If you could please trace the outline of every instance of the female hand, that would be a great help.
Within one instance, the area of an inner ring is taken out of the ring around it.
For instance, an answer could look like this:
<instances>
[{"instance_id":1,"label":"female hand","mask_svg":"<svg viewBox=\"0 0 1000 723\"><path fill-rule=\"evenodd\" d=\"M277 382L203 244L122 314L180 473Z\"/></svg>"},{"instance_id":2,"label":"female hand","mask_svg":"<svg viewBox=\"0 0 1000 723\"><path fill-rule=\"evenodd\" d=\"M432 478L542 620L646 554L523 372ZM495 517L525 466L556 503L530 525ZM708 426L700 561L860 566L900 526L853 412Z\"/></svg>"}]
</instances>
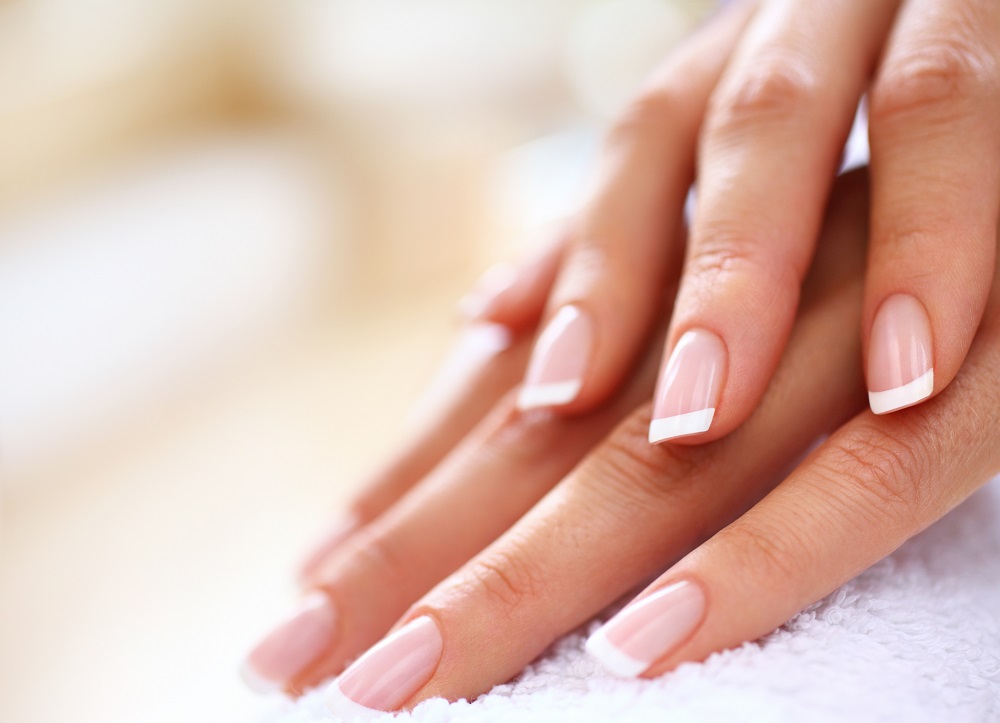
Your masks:
<instances>
[{"instance_id":1,"label":"female hand","mask_svg":"<svg viewBox=\"0 0 1000 723\"><path fill-rule=\"evenodd\" d=\"M275 629L249 657L247 672L253 683L297 691L333 674L379 638L410 605L443 578L447 579L405 615L433 645L428 655L400 656L395 637L388 653L365 657L342 680L335 697L346 706L340 692L371 708L390 709L434 695L471 696L513 675L558 635L576 626L719 529L759 498L817 436L831 430L862 405L860 374L851 366L858 353L851 328L860 308L864 190L856 188L837 202L786 358L763 405L743 429L716 444L694 448L653 448L644 443L648 404L629 414L649 393L655 370L654 353L613 403L593 414L570 419L518 411L508 396L439 463L429 459L460 437L483 396L497 396L518 373L527 346L523 339L490 356L429 427L440 440L424 439L380 476L354 507L361 521L347 538L321 552L306 576L318 592L297 616ZM816 508L764 503L760 525L752 512L706 544L746 563L747 591L762 585L756 617L728 616L727 581L693 573L696 584L712 590L708 633L700 644L720 647L764 632L844 580L844 564L860 570L916 529L912 526L882 531L879 513L896 514L881 483L904 483L910 470L894 467L869 416L862 415L819 451L825 453L783 484L779 490L830 477L833 460L844 466L845 477L818 489ZM823 519L829 538L852 531L853 557L841 551L827 569L823 567L824 537L808 538L817 549L788 550L816 560L809 577L777 565L770 531L797 536L798 525L825 514L831 505L836 514ZM408 661L420 669L388 671L388 688L372 681L372 671ZM937 444L936 431L907 426L914 438L909 443ZM951 462L979 463L973 454L934 457L946 473ZM964 488L927 509L922 525L956 500ZM843 500L826 494L833 483L844 489ZM936 471L930 463L914 471L931 479ZM623 416L626 421L598 444Z\"/></svg>"},{"instance_id":2,"label":"female hand","mask_svg":"<svg viewBox=\"0 0 1000 723\"><path fill-rule=\"evenodd\" d=\"M657 291L680 260L683 235L680 218L688 189L697 178L698 197L679 296L673 310L649 433L650 443L679 438L700 444L729 434L750 415L767 388L792 328L803 277L809 267L826 202L860 97L869 93L872 190L871 240L861 323L870 405L877 415L916 404L943 390L957 374L979 325L993 279L1000 196L1000 4L994 0L761 0L735 3L672 55L628 108L608 137L598 189L572 233L520 397L520 408L552 407L571 414L600 405L626 378L661 310Z\"/></svg>"},{"instance_id":3,"label":"female hand","mask_svg":"<svg viewBox=\"0 0 1000 723\"><path fill-rule=\"evenodd\" d=\"M764 634L878 560L958 504L1000 467L1000 288L997 284L965 366L947 392L932 402L899 415L878 418L866 410L835 428L864 404L859 370L851 368L853 328L861 309L860 272L866 190L855 176L837 197L788 347L766 396L745 426L716 443L695 447L651 446L644 441L650 406L641 405L502 536L410 606L389 635L342 674L326 693L329 707L344 720L370 717L377 711L409 708L430 697L470 698L513 676L553 641L665 567L669 570L589 640L588 650L618 674L652 676ZM311 685L351 660L369 638L435 578L490 539L540 495L585 446L573 446L579 436L588 441L642 391L640 383L599 413L569 420L516 413L508 401L439 468L329 559L318 579L320 598L305 616L321 611L325 627L311 659L292 685ZM837 430L778 484L784 466L821 433ZM276 633L301 644L301 617Z\"/></svg>"}]
</instances>

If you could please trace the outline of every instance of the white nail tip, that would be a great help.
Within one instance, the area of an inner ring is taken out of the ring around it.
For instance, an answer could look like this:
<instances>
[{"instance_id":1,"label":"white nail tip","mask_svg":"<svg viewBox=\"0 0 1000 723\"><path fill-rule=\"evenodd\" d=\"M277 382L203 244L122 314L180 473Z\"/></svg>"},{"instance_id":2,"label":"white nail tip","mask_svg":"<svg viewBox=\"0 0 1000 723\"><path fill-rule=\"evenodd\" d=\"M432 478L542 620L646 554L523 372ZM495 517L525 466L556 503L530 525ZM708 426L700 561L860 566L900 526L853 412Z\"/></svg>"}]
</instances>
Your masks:
<instances>
[{"instance_id":1,"label":"white nail tip","mask_svg":"<svg viewBox=\"0 0 1000 723\"><path fill-rule=\"evenodd\" d=\"M649 663L634 658L623 652L612 644L605 634L603 628L597 631L585 642L585 650L604 667L616 676L627 678L636 678L649 667Z\"/></svg>"},{"instance_id":2,"label":"white nail tip","mask_svg":"<svg viewBox=\"0 0 1000 723\"><path fill-rule=\"evenodd\" d=\"M876 414L883 414L911 406L927 398L932 394L934 387L934 376L933 367L918 378L904 385L884 391L877 392L869 391L869 401L872 411Z\"/></svg>"},{"instance_id":3,"label":"white nail tip","mask_svg":"<svg viewBox=\"0 0 1000 723\"><path fill-rule=\"evenodd\" d=\"M246 686L253 692L264 695L280 691L283 688L281 684L270 680L260 675L247 660L240 668L240 676Z\"/></svg>"},{"instance_id":4,"label":"white nail tip","mask_svg":"<svg viewBox=\"0 0 1000 723\"><path fill-rule=\"evenodd\" d=\"M328 710L336 716L338 721L345 723L366 723L380 719L388 714L384 711L380 711L365 707L346 696L335 681L328 688L324 695L324 701Z\"/></svg>"},{"instance_id":5,"label":"white nail tip","mask_svg":"<svg viewBox=\"0 0 1000 723\"><path fill-rule=\"evenodd\" d=\"M710 427L714 418L715 408L708 408L693 412L652 420L649 429L649 443L654 444L669 439L701 433L707 431Z\"/></svg>"},{"instance_id":6,"label":"white nail tip","mask_svg":"<svg viewBox=\"0 0 1000 723\"><path fill-rule=\"evenodd\" d=\"M520 391L517 404L519 409L526 410L542 407L565 404L576 398L582 386L582 382L578 379L569 381L525 386Z\"/></svg>"}]
</instances>

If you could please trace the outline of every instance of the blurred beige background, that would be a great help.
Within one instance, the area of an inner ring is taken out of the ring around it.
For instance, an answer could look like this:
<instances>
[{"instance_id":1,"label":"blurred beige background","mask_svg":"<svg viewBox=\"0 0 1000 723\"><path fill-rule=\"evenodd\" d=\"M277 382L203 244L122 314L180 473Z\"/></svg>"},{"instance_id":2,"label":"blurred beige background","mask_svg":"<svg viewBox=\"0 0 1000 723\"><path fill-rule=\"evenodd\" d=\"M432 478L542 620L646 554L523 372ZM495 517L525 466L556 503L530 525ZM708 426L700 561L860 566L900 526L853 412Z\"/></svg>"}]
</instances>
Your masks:
<instances>
[{"instance_id":1,"label":"blurred beige background","mask_svg":"<svg viewBox=\"0 0 1000 723\"><path fill-rule=\"evenodd\" d=\"M489 262L516 256L550 222L571 212L583 191L600 128L647 69L700 20L712 2L700 0L0 0L0 656L0 720L7 722L252 720L262 704L240 686L235 672L242 653L293 595L292 564L315 530L387 448L447 345L457 300Z\"/></svg>"}]
</instances>

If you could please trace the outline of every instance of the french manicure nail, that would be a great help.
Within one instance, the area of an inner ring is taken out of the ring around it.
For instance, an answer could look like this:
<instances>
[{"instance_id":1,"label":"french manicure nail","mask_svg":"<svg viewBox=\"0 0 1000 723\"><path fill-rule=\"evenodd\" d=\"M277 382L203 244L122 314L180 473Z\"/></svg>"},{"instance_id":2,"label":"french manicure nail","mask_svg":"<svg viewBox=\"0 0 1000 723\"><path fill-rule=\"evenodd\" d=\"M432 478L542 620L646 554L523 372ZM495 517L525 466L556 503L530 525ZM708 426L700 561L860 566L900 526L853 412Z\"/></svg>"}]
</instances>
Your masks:
<instances>
[{"instance_id":1,"label":"french manicure nail","mask_svg":"<svg viewBox=\"0 0 1000 723\"><path fill-rule=\"evenodd\" d=\"M334 610L328 597L321 593L313 593L304 599L296 612L271 631L248 655L241 670L242 678L251 689L263 693L279 690L316 660L332 644L336 619Z\"/></svg>"},{"instance_id":2,"label":"french manicure nail","mask_svg":"<svg viewBox=\"0 0 1000 723\"><path fill-rule=\"evenodd\" d=\"M518 407L522 410L566 404L575 399L581 388L593 340L593 329L589 316L575 306L568 305L561 308L551 320L537 341L518 400Z\"/></svg>"},{"instance_id":3,"label":"french manicure nail","mask_svg":"<svg viewBox=\"0 0 1000 723\"><path fill-rule=\"evenodd\" d=\"M653 444L670 439L706 432L711 426L727 369L728 355L725 344L719 336L707 330L695 329L686 332L680 337L660 377L649 432L649 442Z\"/></svg>"},{"instance_id":4,"label":"french manicure nail","mask_svg":"<svg viewBox=\"0 0 1000 723\"><path fill-rule=\"evenodd\" d=\"M305 586L309 584L313 576L319 569L328 556L360 527L360 523L352 514L335 520L317 539L309 549L299 569L298 577L300 585Z\"/></svg>"},{"instance_id":5,"label":"french manicure nail","mask_svg":"<svg viewBox=\"0 0 1000 723\"><path fill-rule=\"evenodd\" d=\"M704 592L698 584L682 581L666 587L638 601L628 605L589 638L585 645L587 651L612 673L622 677L635 678L648 669L654 663L675 649L691 635L704 617L706 604Z\"/></svg>"},{"instance_id":6,"label":"french manicure nail","mask_svg":"<svg viewBox=\"0 0 1000 723\"><path fill-rule=\"evenodd\" d=\"M370 649L330 685L325 694L326 705L332 713L350 720L370 720L387 711L396 710L431 679L440 661L443 645L441 634L434 620L426 615L413 620Z\"/></svg>"},{"instance_id":7,"label":"french manicure nail","mask_svg":"<svg viewBox=\"0 0 1000 723\"><path fill-rule=\"evenodd\" d=\"M897 294L886 299L877 311L872 327L868 356L867 377L870 407L875 414L884 414L917 404L930 396L934 388L934 376L932 356L932 333L929 318L922 304L915 297L905 294Z\"/></svg>"}]
</instances>

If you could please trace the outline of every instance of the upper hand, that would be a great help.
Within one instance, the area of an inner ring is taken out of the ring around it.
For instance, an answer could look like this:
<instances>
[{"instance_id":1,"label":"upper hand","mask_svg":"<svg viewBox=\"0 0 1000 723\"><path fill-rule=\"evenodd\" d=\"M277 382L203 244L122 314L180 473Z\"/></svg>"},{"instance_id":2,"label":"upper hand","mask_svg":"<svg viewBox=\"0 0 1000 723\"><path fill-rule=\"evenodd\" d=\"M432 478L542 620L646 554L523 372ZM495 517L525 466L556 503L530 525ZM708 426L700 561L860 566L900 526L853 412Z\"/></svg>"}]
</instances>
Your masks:
<instances>
[{"instance_id":1,"label":"upper hand","mask_svg":"<svg viewBox=\"0 0 1000 723\"><path fill-rule=\"evenodd\" d=\"M598 189L571 233L520 398L521 408L553 407L570 414L595 408L626 378L663 310L659 293L685 252L682 210L689 187L696 181L698 194L679 295L673 309L649 433L651 443L674 439L700 443L726 436L749 416L766 390L791 331L803 280L813 255L826 203L860 97L869 94L872 187L871 238L860 327L871 409L880 414L922 402L946 388L960 368L980 322L994 277L1000 193L1000 4L996 0L763 0L734 3L669 57L607 135Z\"/></svg>"}]
</instances>

